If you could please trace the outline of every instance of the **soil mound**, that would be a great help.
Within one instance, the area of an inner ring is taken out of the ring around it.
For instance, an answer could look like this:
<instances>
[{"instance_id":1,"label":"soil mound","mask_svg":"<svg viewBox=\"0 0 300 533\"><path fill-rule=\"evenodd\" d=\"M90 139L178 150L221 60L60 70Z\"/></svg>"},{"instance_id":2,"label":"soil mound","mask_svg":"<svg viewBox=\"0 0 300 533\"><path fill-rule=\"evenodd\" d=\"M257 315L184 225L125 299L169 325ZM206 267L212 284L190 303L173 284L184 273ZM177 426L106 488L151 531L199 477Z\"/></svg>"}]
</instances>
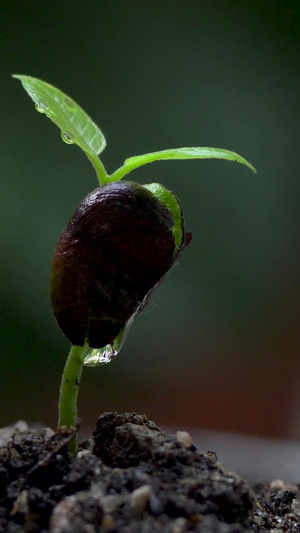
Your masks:
<instances>
[{"instance_id":1,"label":"soil mound","mask_svg":"<svg viewBox=\"0 0 300 533\"><path fill-rule=\"evenodd\" d=\"M91 441L81 441L78 457L70 457L66 447L73 434L68 432L55 433L48 428L30 429L26 423L18 423L14 426L0 430L0 532L17 533L27 532L74 533L175 533L196 532L200 533L295 532L300 531L300 494L298 486L285 484L280 481L252 486L240 477L226 470L218 460L214 452L203 453L195 448L188 433L180 432L173 436L161 431L156 425L145 417L132 413L104 413L99 418Z\"/></svg>"}]
</instances>

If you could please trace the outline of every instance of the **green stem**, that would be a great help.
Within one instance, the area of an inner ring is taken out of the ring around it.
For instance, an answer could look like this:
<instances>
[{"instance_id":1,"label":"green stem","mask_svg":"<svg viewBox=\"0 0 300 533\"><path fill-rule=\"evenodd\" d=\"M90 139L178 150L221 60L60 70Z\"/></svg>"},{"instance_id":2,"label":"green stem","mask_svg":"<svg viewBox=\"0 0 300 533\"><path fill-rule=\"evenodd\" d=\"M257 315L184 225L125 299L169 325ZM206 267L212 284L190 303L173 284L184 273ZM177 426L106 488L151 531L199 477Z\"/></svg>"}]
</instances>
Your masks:
<instances>
[{"instance_id":1,"label":"green stem","mask_svg":"<svg viewBox=\"0 0 300 533\"><path fill-rule=\"evenodd\" d=\"M65 366L62 377L60 389L59 402L58 406L59 414L58 426L76 427L77 423L77 402L81 376L84 359L89 347L87 343L83 347L79 346L72 346L69 353ZM74 437L69 443L68 448L71 453L75 455L77 451L77 437Z\"/></svg>"},{"instance_id":2,"label":"green stem","mask_svg":"<svg viewBox=\"0 0 300 533\"><path fill-rule=\"evenodd\" d=\"M133 170L137 168L137 167L133 165L132 166L126 165L128 166L124 165L118 169L112 174L109 177L108 175L109 181L109 182L113 182L121 180L124 176Z\"/></svg>"},{"instance_id":3,"label":"green stem","mask_svg":"<svg viewBox=\"0 0 300 533\"><path fill-rule=\"evenodd\" d=\"M100 186L105 184L109 181L108 176L108 175L104 166L100 159L94 154L92 154L86 151L85 153L92 164L96 172Z\"/></svg>"}]
</instances>

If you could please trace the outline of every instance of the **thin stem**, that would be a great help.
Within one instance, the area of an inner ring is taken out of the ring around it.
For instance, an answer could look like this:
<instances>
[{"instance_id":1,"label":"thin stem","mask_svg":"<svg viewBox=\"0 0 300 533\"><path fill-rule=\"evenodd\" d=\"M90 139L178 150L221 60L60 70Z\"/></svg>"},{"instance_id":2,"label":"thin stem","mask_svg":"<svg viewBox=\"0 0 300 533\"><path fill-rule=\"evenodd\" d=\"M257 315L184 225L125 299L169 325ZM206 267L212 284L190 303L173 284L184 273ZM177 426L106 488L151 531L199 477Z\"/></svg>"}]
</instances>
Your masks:
<instances>
[{"instance_id":1,"label":"thin stem","mask_svg":"<svg viewBox=\"0 0 300 533\"><path fill-rule=\"evenodd\" d=\"M96 172L100 186L103 185L109 181L108 176L108 175L104 166L99 157L86 151L85 153L92 164Z\"/></svg>"},{"instance_id":2,"label":"thin stem","mask_svg":"<svg viewBox=\"0 0 300 533\"><path fill-rule=\"evenodd\" d=\"M69 353L65 366L62 377L60 389L59 402L58 406L59 414L58 426L76 427L77 421L77 402L81 376L84 359L89 347L87 343L83 347L79 346L72 346ZM68 446L69 451L75 455L77 451L77 437L75 437L70 442Z\"/></svg>"},{"instance_id":3,"label":"thin stem","mask_svg":"<svg viewBox=\"0 0 300 533\"><path fill-rule=\"evenodd\" d=\"M132 168L129 166L124 165L118 169L112 174L109 177L109 181L112 182L118 181L120 180L127 174L136 168L136 166L133 166Z\"/></svg>"}]
</instances>

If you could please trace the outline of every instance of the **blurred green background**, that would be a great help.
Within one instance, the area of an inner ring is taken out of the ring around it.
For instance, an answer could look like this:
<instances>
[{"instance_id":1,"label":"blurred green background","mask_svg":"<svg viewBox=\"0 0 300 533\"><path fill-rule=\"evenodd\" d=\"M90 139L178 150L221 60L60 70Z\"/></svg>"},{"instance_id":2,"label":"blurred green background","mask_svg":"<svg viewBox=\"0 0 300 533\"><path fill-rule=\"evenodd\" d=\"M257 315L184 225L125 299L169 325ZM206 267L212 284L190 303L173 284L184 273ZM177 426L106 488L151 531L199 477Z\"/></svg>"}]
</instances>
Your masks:
<instances>
[{"instance_id":1,"label":"blurred green background","mask_svg":"<svg viewBox=\"0 0 300 533\"><path fill-rule=\"evenodd\" d=\"M258 170L256 176L241 165L219 161L159 162L136 171L131 177L141 183L158 181L174 191L183 204L187 228L193 232L193 240L147 310L137 318L121 354L108 366L84 370L80 395L80 413L84 428L93 425L103 410L144 412L158 423L184 428L190 426L260 435L298 437L300 433L300 345L299 270L300 197L299 162L300 3L295 0L179 1L175 0L45 1L2 1L0 5L1 133L1 309L0 426L20 418L55 425L59 382L69 345L56 326L49 303L49 268L52 254L62 229L83 197L98 185L89 161L78 148L64 144L56 127L38 113L12 73L26 74L45 79L73 97L101 127L109 143L101 158L111 173L129 156L171 147L190 146L210 146L231 149L246 157Z\"/></svg>"}]
</instances>

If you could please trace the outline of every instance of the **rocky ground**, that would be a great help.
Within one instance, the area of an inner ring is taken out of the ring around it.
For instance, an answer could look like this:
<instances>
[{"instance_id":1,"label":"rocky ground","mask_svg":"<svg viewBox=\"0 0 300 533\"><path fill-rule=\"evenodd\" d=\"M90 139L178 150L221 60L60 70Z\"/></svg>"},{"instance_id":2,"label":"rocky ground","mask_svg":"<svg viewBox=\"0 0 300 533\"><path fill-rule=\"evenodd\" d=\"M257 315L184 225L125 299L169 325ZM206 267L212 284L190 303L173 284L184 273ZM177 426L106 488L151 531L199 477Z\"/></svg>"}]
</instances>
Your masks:
<instances>
[{"instance_id":1,"label":"rocky ground","mask_svg":"<svg viewBox=\"0 0 300 533\"><path fill-rule=\"evenodd\" d=\"M300 532L300 492L298 486L285 484L280 480L252 485L234 473L226 471L213 452L204 453L196 449L188 433L178 431L175 437L161 431L154 423L134 413L127 414L105 413L99 417L92 441L82 441L77 457L70 457L66 447L73 434L69 432L55 433L48 428L31 429L25 422L0 430L0 532L17 533L27 532L74 533L154 533L158 532L175 533L196 532L201 533Z\"/></svg>"}]
</instances>

